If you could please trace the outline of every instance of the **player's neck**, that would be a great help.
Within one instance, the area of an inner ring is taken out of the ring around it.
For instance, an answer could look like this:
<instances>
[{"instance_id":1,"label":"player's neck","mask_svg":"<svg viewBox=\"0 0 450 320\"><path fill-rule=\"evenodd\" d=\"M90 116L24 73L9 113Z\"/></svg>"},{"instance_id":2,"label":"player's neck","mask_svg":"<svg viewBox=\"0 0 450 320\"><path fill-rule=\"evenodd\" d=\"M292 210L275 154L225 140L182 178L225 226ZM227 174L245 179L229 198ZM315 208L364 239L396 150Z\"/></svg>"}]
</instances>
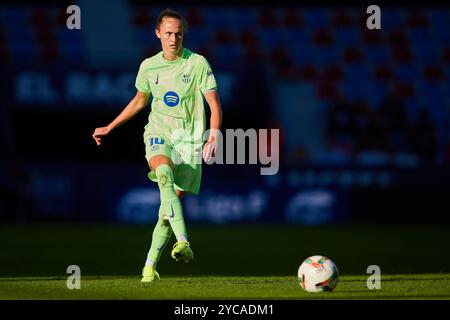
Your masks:
<instances>
[{"instance_id":1,"label":"player's neck","mask_svg":"<svg viewBox=\"0 0 450 320\"><path fill-rule=\"evenodd\" d=\"M174 61L180 58L181 57L183 52L183 48L181 48L178 52L174 53L166 52L163 51L163 58L166 60L170 61Z\"/></svg>"}]
</instances>

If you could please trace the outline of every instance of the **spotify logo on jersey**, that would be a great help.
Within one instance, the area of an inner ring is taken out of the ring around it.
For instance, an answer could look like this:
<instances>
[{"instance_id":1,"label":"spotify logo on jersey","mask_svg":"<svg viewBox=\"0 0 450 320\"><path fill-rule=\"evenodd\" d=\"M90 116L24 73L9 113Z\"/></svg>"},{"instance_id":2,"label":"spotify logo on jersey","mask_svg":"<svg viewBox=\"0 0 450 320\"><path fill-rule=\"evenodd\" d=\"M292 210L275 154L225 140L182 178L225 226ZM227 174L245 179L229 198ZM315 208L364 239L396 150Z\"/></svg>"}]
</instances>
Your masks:
<instances>
[{"instance_id":1,"label":"spotify logo on jersey","mask_svg":"<svg viewBox=\"0 0 450 320\"><path fill-rule=\"evenodd\" d=\"M179 102L179 97L176 92L170 91L164 95L164 101L167 106L171 107L175 107Z\"/></svg>"}]
</instances>

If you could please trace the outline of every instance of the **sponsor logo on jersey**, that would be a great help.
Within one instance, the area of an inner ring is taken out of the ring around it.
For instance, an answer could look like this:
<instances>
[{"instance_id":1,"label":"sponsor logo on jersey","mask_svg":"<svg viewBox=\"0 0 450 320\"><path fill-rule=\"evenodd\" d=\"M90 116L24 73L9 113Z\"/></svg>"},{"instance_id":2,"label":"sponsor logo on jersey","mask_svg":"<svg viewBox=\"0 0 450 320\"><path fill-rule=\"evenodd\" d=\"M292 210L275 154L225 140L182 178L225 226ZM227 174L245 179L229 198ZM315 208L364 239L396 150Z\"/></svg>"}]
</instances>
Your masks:
<instances>
[{"instance_id":1,"label":"sponsor logo on jersey","mask_svg":"<svg viewBox=\"0 0 450 320\"><path fill-rule=\"evenodd\" d=\"M190 75L188 74L183 74L182 79L183 82L187 84L188 83L191 81Z\"/></svg>"},{"instance_id":2,"label":"sponsor logo on jersey","mask_svg":"<svg viewBox=\"0 0 450 320\"><path fill-rule=\"evenodd\" d=\"M164 144L165 141L161 138L157 137L151 137L149 143L150 141L150 146Z\"/></svg>"},{"instance_id":3,"label":"sponsor logo on jersey","mask_svg":"<svg viewBox=\"0 0 450 320\"><path fill-rule=\"evenodd\" d=\"M167 106L171 107L175 107L179 102L179 98L178 94L172 91L168 91L164 96L164 101Z\"/></svg>"}]
</instances>

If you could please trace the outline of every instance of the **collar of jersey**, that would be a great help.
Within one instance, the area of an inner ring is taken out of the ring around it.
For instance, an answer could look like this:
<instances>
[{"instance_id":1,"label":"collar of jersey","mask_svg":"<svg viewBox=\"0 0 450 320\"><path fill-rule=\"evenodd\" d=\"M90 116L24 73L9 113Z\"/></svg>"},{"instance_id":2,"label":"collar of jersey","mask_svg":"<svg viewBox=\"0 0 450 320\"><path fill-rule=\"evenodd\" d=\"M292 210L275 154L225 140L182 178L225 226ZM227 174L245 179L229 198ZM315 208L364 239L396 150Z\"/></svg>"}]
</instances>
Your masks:
<instances>
[{"instance_id":1,"label":"collar of jersey","mask_svg":"<svg viewBox=\"0 0 450 320\"><path fill-rule=\"evenodd\" d=\"M163 51L160 52L160 59L163 63L171 65L172 64L176 64L180 62L185 55L186 51L185 50L187 49L183 48L183 51L181 56L177 59L172 61L168 60L163 57Z\"/></svg>"}]
</instances>

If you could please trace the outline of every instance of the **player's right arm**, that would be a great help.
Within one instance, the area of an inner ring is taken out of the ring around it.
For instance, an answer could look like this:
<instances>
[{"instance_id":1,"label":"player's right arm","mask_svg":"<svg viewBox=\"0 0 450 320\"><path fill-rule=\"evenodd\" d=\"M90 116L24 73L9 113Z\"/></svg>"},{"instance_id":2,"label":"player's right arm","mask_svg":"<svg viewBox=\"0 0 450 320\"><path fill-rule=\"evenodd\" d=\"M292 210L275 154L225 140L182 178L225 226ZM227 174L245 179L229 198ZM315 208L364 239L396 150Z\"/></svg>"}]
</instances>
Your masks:
<instances>
[{"instance_id":1,"label":"player's right arm","mask_svg":"<svg viewBox=\"0 0 450 320\"><path fill-rule=\"evenodd\" d=\"M137 91L136 95L128 104L120 114L109 124L105 127L96 128L93 134L93 137L98 147L102 142L102 137L107 136L111 131L134 117L138 113L147 105L150 95L149 93L145 93L143 92Z\"/></svg>"}]
</instances>

